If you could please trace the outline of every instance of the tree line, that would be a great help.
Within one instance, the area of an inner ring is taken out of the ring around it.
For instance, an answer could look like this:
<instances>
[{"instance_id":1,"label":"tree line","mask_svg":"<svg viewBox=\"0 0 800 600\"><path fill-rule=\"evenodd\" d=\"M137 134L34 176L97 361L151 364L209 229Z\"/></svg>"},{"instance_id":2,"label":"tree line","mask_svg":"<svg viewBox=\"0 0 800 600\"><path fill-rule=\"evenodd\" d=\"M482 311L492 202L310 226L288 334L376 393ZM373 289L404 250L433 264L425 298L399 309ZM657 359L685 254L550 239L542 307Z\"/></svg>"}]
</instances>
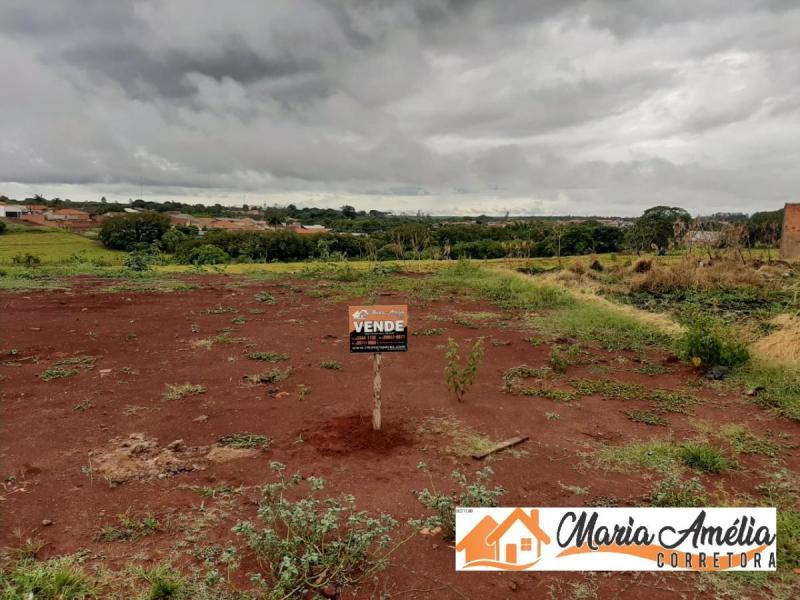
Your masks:
<instances>
[{"instance_id":1,"label":"tree line","mask_svg":"<svg viewBox=\"0 0 800 600\"><path fill-rule=\"evenodd\" d=\"M168 217L161 212L125 213L106 219L99 233L99 239L109 248L128 251L154 249L171 254L178 262L192 264L239 262L292 262L323 258L385 260L410 259L475 259L547 257L619 252L667 252L691 229L734 227L743 245L774 245L778 242L782 211L755 214L744 220L721 221L692 219L688 212L678 207L659 206L648 209L628 227L611 226L592 219L576 222L532 219L511 221L501 227L486 223L448 223L422 219L388 223L385 216L362 217L382 222L370 232L358 231L359 236L347 231L314 235L300 235L288 230L230 232L218 230L202 231L193 226L172 226ZM362 218L356 214L352 221Z\"/></svg>"}]
</instances>

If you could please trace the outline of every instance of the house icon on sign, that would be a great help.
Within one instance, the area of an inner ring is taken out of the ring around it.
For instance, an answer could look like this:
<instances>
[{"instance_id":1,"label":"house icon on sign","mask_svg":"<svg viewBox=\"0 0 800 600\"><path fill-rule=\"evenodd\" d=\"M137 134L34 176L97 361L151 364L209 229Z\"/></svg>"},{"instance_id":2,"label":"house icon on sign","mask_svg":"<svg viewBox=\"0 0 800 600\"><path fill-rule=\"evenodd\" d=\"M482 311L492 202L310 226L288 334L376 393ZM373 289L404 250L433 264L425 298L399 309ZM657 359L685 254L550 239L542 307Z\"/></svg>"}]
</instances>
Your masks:
<instances>
[{"instance_id":1,"label":"house icon on sign","mask_svg":"<svg viewBox=\"0 0 800 600\"><path fill-rule=\"evenodd\" d=\"M485 516L456 546L456 552L465 551L466 566L475 561L490 561L499 567L533 563L541 557L542 543L550 544L550 537L540 528L538 509L532 509L528 515L521 508L517 508L499 524L490 516Z\"/></svg>"}]
</instances>

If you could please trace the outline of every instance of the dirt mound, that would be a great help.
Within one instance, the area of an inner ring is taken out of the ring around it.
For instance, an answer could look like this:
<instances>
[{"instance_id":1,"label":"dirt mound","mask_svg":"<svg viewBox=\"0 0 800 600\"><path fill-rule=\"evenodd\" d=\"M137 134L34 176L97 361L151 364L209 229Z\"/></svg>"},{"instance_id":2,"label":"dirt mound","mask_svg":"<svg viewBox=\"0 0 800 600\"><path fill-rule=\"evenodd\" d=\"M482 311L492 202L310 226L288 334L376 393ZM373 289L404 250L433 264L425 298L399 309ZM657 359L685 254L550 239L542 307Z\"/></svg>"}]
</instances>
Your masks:
<instances>
[{"instance_id":1,"label":"dirt mound","mask_svg":"<svg viewBox=\"0 0 800 600\"><path fill-rule=\"evenodd\" d=\"M251 457L258 454L259 450L202 446L187 447L182 440L176 440L164 447L160 447L157 440L142 433L133 433L126 437L112 439L106 448L90 452L92 474L104 478L113 486L129 481L171 477L179 473L205 469L210 462L224 462L235 459Z\"/></svg>"},{"instance_id":2,"label":"dirt mound","mask_svg":"<svg viewBox=\"0 0 800 600\"><path fill-rule=\"evenodd\" d=\"M302 439L313 446L318 452L324 455L336 455L362 452L380 454L387 454L399 447L408 447L413 445L413 435L406 430L401 423L384 423L382 430L378 431L373 430L370 418L358 414L344 417L338 417L314 429L305 429L301 431Z\"/></svg>"}]
</instances>

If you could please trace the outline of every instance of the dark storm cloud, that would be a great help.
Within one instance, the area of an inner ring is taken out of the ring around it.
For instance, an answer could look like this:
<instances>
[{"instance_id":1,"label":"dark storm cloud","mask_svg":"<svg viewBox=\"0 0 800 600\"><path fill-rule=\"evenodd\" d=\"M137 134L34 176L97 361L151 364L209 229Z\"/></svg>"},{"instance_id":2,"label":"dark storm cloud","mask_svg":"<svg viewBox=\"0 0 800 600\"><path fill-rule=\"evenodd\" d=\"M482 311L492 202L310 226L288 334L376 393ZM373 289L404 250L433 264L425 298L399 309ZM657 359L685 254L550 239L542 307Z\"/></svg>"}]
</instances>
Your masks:
<instances>
[{"instance_id":1,"label":"dark storm cloud","mask_svg":"<svg viewBox=\"0 0 800 600\"><path fill-rule=\"evenodd\" d=\"M718 208L750 211L791 198L799 188L800 130L800 6L791 1L715 0L669 2L576 0L482 2L475 0L419 0L415 2L307 0L217 2L192 0L54 1L32 3L0 2L0 111L0 185L27 192L67 184L74 196L94 197L98 190L146 186L151 195L179 193L184 195L307 194L318 203L355 197L366 207L397 196L396 206L433 212L504 212L509 207L518 211L635 213L655 202L682 204L696 211Z\"/></svg>"}]
</instances>

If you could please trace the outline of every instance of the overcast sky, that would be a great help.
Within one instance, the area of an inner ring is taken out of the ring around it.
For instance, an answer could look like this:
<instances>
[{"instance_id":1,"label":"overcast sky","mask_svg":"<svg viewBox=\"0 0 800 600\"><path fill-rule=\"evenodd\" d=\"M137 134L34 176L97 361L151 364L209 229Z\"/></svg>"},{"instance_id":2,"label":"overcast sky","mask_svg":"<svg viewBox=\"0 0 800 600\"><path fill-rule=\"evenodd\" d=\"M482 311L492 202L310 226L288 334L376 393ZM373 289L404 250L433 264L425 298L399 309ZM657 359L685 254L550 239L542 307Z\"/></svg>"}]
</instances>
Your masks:
<instances>
[{"instance_id":1,"label":"overcast sky","mask_svg":"<svg viewBox=\"0 0 800 600\"><path fill-rule=\"evenodd\" d=\"M227 203L287 203L459 214L638 214L654 204L681 205L695 213L773 209L800 198L800 3L795 0L643 0L573 1L565 0L431 1L60 0L27 2L0 0L0 194L21 198L34 193L82 200L144 198Z\"/></svg>"}]
</instances>

